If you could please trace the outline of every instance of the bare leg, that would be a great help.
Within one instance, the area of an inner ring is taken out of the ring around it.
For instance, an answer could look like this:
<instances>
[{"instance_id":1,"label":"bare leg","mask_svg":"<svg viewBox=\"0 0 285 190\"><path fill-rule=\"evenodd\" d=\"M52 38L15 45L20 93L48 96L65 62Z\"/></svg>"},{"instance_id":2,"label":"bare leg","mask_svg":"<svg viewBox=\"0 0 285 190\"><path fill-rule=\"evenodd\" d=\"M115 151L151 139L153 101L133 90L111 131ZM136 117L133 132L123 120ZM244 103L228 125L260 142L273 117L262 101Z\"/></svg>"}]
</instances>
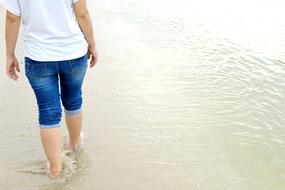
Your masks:
<instances>
[{"instance_id":1,"label":"bare leg","mask_svg":"<svg viewBox=\"0 0 285 190\"><path fill-rule=\"evenodd\" d=\"M62 169L62 162L60 154L61 152L61 132L59 126L58 128L44 129L40 129L42 144L47 157L49 162L50 162L50 169L51 175L56 176L58 176L60 173Z\"/></svg>"},{"instance_id":2,"label":"bare leg","mask_svg":"<svg viewBox=\"0 0 285 190\"><path fill-rule=\"evenodd\" d=\"M82 120L83 116L82 111L81 112L75 115L69 115L65 114L65 118L69 135L69 148L72 149L77 148L80 144L80 134L82 126Z\"/></svg>"}]
</instances>

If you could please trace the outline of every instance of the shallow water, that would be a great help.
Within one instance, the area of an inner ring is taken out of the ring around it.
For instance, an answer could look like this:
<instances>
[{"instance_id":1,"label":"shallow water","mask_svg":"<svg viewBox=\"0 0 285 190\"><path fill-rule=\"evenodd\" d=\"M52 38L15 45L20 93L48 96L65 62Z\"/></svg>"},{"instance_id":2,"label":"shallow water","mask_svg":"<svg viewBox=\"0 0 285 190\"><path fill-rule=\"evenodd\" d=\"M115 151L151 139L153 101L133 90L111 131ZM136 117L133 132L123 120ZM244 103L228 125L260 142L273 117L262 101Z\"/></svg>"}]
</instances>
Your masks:
<instances>
[{"instance_id":1,"label":"shallow water","mask_svg":"<svg viewBox=\"0 0 285 190\"><path fill-rule=\"evenodd\" d=\"M68 170L60 180L50 180L44 170L45 161L37 126L37 111L33 94L23 73L23 67L20 81L16 83L8 80L4 73L4 67L0 67L0 99L2 103L0 107L1 134L0 143L0 189L77 189L84 190L131 189L160 190L171 189L218 190L222 189L237 190L281 190L285 189L285 138L284 123L285 65L284 2L280 0L243 0L239 1L227 0L176 0L139 1L123 0L97 0L90 3L100 57L98 64L94 70L88 70L84 86L85 108L84 131L87 137L85 149L75 155L66 156L68 164L77 159L78 170L74 172ZM4 44L0 43L1 58L4 58ZM62 121L62 137L66 134L65 125ZM17 54L22 58L21 42Z\"/></svg>"}]
</instances>

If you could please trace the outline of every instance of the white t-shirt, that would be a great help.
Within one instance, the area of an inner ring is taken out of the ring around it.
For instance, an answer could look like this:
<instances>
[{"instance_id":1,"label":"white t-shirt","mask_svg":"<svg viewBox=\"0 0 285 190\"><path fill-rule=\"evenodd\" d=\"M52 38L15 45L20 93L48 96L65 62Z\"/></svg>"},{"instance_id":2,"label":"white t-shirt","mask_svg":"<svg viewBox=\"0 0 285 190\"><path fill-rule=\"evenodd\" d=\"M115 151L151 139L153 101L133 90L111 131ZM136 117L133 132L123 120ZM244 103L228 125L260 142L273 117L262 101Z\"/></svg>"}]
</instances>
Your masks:
<instances>
[{"instance_id":1,"label":"white t-shirt","mask_svg":"<svg viewBox=\"0 0 285 190\"><path fill-rule=\"evenodd\" d=\"M80 0L0 0L0 3L9 11L16 15L20 16L22 17L24 46L25 56L37 61L58 61L74 59L82 56L87 53L88 46L83 34L80 29L73 10L73 4Z\"/></svg>"}]
</instances>

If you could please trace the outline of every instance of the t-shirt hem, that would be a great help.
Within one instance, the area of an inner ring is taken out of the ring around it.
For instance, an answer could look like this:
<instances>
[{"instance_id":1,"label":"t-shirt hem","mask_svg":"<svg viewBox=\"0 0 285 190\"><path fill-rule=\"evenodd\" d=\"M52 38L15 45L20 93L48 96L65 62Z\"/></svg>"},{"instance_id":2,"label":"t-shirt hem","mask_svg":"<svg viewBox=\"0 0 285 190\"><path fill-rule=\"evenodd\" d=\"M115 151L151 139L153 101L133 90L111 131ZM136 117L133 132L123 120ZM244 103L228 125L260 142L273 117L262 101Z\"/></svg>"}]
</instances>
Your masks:
<instances>
[{"instance_id":1,"label":"t-shirt hem","mask_svg":"<svg viewBox=\"0 0 285 190\"><path fill-rule=\"evenodd\" d=\"M21 13L20 12L16 10L11 7L10 6L10 5L5 2L6 1L0 0L0 5L1 5L7 10L17 16L21 16Z\"/></svg>"},{"instance_id":2,"label":"t-shirt hem","mask_svg":"<svg viewBox=\"0 0 285 190\"><path fill-rule=\"evenodd\" d=\"M26 53L25 52L25 57L27 57L33 60L38 61L42 61L46 62L53 61L51 62L61 61L65 61L75 59L83 56L87 54L88 50L84 51L83 51L79 53L66 56L60 57L56 57L50 56L50 58L37 57L37 56L30 55Z\"/></svg>"}]
</instances>

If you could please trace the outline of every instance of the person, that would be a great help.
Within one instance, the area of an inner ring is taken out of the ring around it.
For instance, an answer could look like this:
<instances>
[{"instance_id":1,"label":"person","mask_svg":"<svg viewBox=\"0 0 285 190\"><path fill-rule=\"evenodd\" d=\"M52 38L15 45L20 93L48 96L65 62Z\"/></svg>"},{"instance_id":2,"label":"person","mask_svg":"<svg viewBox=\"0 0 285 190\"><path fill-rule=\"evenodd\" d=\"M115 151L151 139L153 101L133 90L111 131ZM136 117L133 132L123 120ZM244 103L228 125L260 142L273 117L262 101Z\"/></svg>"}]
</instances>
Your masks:
<instances>
[{"instance_id":1,"label":"person","mask_svg":"<svg viewBox=\"0 0 285 190\"><path fill-rule=\"evenodd\" d=\"M5 29L6 47L6 55L7 59L6 68L7 75L13 80L17 81L20 68L15 53L15 48L17 41L21 20L23 27L25 74L34 93L37 101L38 111L38 119L42 144L49 166L49 172L52 177L59 176L63 168L60 154L61 152L61 141L60 124L62 115L61 102L64 108L65 118L67 126L69 139L68 144L72 151L80 146L80 140L83 116L82 109L82 86L85 74L88 67L88 59L90 59L90 68L94 67L98 59L91 18L87 6L87 0L0 0L6 11L6 25Z\"/></svg>"}]
</instances>

